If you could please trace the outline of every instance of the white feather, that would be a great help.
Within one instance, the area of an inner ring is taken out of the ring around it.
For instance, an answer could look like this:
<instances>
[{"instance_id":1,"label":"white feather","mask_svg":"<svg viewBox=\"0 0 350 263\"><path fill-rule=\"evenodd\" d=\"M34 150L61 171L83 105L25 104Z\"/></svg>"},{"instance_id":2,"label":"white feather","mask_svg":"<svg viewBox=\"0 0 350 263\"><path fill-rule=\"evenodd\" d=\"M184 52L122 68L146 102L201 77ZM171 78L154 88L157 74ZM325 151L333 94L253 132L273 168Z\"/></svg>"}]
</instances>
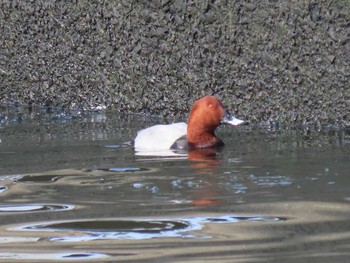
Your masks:
<instances>
[{"instance_id":1,"label":"white feather","mask_svg":"<svg viewBox=\"0 0 350 263\"><path fill-rule=\"evenodd\" d=\"M187 134L187 124L183 122L179 123L175 123L167 125L157 125L138 131L137 136L135 139L135 151L141 151L168 150L174 143L178 139L183 136Z\"/></svg>"}]
</instances>

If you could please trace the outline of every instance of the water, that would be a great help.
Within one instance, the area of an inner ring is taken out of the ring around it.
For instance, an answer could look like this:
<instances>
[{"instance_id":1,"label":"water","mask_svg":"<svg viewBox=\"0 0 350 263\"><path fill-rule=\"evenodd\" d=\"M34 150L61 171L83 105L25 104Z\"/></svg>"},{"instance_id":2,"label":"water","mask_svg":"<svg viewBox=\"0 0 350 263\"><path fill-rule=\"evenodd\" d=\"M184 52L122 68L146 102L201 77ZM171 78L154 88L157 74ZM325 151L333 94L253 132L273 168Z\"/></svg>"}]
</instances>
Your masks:
<instances>
[{"instance_id":1,"label":"water","mask_svg":"<svg viewBox=\"0 0 350 263\"><path fill-rule=\"evenodd\" d=\"M131 142L138 130L163 121L135 115L113 115L97 114L71 116L40 113L30 113L28 118L14 117L2 120L0 128L0 262L7 262L86 262L114 262L118 261L143 262L282 262L346 262L350 254L350 189L350 136L348 130L297 128L285 127L277 129L252 125L238 128L220 127L218 133L227 145L223 149L194 151L186 154L163 156L146 156L135 154Z\"/></svg>"}]
</instances>

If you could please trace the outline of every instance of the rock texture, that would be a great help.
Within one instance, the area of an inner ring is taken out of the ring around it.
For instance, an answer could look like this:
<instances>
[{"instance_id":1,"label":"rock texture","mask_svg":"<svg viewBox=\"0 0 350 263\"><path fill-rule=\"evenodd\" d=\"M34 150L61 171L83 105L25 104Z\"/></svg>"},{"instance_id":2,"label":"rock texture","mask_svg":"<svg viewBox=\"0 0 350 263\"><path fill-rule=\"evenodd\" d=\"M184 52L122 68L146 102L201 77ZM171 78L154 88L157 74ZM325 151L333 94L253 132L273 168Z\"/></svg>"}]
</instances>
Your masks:
<instances>
[{"instance_id":1,"label":"rock texture","mask_svg":"<svg viewBox=\"0 0 350 263\"><path fill-rule=\"evenodd\" d=\"M350 2L346 0L314 1L251 0L243 1L146 0L38 1L5 0L0 2L0 102L3 107L14 103L35 106L90 109L104 107L112 110L147 113L170 117L184 117L193 101L204 95L215 94L238 116L255 122L332 125L350 126Z\"/></svg>"}]
</instances>

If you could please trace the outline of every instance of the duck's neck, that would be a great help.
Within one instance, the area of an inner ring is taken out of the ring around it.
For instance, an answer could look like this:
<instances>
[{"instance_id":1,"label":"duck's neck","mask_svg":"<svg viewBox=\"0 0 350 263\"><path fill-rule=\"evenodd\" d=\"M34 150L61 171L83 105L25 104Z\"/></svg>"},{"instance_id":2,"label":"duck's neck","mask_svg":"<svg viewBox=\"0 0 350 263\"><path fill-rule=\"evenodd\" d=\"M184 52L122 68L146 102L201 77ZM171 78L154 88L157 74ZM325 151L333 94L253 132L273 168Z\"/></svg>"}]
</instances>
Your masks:
<instances>
[{"instance_id":1,"label":"duck's neck","mask_svg":"<svg viewBox=\"0 0 350 263\"><path fill-rule=\"evenodd\" d=\"M189 125L187 132L187 136L188 144L189 148L200 148L219 147L224 146L224 144L222 140L217 137L216 136L214 132L215 128L213 129L199 129L199 126L194 129Z\"/></svg>"}]
</instances>

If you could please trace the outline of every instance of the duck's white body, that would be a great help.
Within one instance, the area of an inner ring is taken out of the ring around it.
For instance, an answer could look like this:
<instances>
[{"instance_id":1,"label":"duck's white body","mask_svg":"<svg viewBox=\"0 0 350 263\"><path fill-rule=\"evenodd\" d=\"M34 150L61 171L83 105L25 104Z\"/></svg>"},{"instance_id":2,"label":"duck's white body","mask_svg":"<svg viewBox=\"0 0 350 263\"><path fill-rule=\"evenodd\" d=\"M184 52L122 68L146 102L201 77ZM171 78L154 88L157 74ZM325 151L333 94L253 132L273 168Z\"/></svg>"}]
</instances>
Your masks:
<instances>
[{"instance_id":1,"label":"duck's white body","mask_svg":"<svg viewBox=\"0 0 350 263\"><path fill-rule=\"evenodd\" d=\"M169 150L176 140L183 136L187 135L187 124L183 122L176 123L165 125L157 125L138 131L137 135L135 139L135 144L134 146L136 151L152 151L165 150Z\"/></svg>"}]
</instances>

